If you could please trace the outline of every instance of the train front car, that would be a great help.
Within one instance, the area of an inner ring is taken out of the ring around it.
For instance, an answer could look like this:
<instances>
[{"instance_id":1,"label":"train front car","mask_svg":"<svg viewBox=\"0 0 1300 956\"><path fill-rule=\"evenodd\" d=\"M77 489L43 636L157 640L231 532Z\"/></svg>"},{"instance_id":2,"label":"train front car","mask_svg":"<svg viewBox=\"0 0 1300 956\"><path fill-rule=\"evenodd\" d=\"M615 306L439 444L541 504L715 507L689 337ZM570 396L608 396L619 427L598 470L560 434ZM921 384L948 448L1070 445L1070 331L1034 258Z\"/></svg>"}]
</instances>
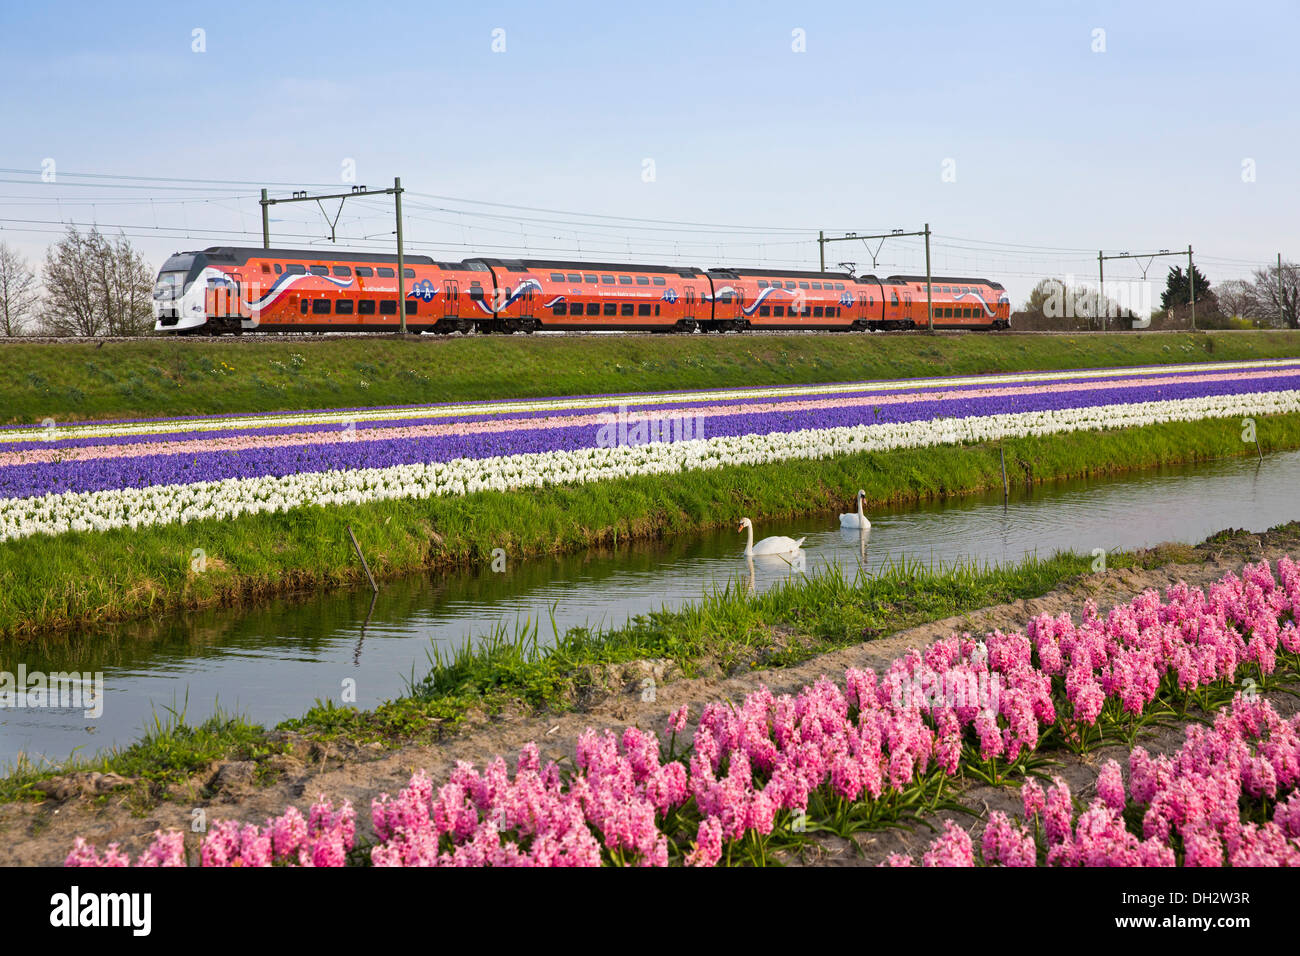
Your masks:
<instances>
[{"instance_id":1,"label":"train front car","mask_svg":"<svg viewBox=\"0 0 1300 956\"><path fill-rule=\"evenodd\" d=\"M1010 327L1010 300L1002 284L981 278L933 277L929 281L934 312L934 328L940 329L1002 330ZM913 318L917 327L925 328L928 321L927 307L927 281L925 276L903 275L892 276L887 280L907 289L911 297Z\"/></svg>"},{"instance_id":2,"label":"train front car","mask_svg":"<svg viewBox=\"0 0 1300 956\"><path fill-rule=\"evenodd\" d=\"M225 277L217 270L210 269L207 256L202 252L177 252L167 259L160 270L152 295L152 304L155 331L179 333L205 331L209 320L206 299L206 292L209 278L221 280Z\"/></svg>"}]
</instances>

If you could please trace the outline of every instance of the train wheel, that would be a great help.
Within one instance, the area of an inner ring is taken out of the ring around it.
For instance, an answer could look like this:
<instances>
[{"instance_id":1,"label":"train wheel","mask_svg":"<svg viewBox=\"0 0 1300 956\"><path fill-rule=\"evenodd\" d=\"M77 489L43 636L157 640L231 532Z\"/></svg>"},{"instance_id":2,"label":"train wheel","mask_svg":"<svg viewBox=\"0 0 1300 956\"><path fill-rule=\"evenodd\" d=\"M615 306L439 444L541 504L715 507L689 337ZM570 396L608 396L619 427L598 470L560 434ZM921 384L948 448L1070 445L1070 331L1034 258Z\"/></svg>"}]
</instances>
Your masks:
<instances>
[{"instance_id":1,"label":"train wheel","mask_svg":"<svg viewBox=\"0 0 1300 956\"><path fill-rule=\"evenodd\" d=\"M672 331L688 334L693 333L697 331L697 324L694 320L688 319L684 319L676 322Z\"/></svg>"}]
</instances>

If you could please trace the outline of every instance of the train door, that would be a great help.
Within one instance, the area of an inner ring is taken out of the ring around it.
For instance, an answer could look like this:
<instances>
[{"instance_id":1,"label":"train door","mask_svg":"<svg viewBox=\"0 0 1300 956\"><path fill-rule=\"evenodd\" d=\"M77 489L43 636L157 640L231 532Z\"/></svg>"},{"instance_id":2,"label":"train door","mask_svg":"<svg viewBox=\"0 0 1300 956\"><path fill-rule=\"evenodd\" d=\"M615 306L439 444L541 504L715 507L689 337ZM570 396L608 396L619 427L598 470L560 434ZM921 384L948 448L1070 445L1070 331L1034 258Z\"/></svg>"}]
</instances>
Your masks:
<instances>
[{"instance_id":1,"label":"train door","mask_svg":"<svg viewBox=\"0 0 1300 956\"><path fill-rule=\"evenodd\" d=\"M527 282L525 278L523 291L518 300L519 311L518 314L520 318L532 318L534 306L534 294L532 284Z\"/></svg>"},{"instance_id":2,"label":"train door","mask_svg":"<svg viewBox=\"0 0 1300 956\"><path fill-rule=\"evenodd\" d=\"M904 301L904 308L903 317L905 323L909 320L915 321L915 314L913 313L912 304L913 300L911 290L905 292L903 297Z\"/></svg>"},{"instance_id":3,"label":"train door","mask_svg":"<svg viewBox=\"0 0 1300 956\"><path fill-rule=\"evenodd\" d=\"M457 318L459 305L458 296L458 282L455 280L444 280L443 318Z\"/></svg>"},{"instance_id":4,"label":"train door","mask_svg":"<svg viewBox=\"0 0 1300 956\"><path fill-rule=\"evenodd\" d=\"M694 320L696 311L696 298L695 287L688 283L685 287L685 292L683 302L683 319L688 320Z\"/></svg>"}]
</instances>

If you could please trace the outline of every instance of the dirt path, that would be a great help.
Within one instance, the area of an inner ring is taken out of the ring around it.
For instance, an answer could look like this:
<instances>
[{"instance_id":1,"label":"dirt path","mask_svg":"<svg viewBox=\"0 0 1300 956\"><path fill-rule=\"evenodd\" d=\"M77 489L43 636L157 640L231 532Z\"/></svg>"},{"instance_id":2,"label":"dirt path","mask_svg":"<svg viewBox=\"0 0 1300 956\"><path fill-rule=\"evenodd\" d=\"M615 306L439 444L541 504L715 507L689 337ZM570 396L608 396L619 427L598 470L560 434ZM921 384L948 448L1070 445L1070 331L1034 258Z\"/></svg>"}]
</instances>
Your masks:
<instances>
[{"instance_id":1,"label":"dirt path","mask_svg":"<svg viewBox=\"0 0 1300 956\"><path fill-rule=\"evenodd\" d=\"M322 792L336 802L348 798L358 810L359 836L369 836L370 801L382 792L396 793L417 769L426 769L437 785L461 759L481 765L499 753L511 759L526 742L537 741L545 760L571 757L578 735L589 727L619 729L631 724L662 733L670 712L688 703L693 719L707 702L723 699L739 700L765 683L775 693L792 692L824 675L840 681L846 667L871 667L882 672L898 655L958 631L1018 630L1039 613L1078 615L1085 599L1093 598L1103 613L1147 588L1164 589L1180 581L1204 587L1247 562L1300 554L1300 530L1294 527L1261 535L1239 533L1226 541L1197 547L1194 563L1169 564L1150 571L1114 570L1085 577L1045 595L923 625L779 669L756 670L738 677L667 680L658 684L654 701L642 701L639 686L600 702L581 712L485 721L445 741L390 750L380 745L338 748L297 740L294 754L269 758L279 777L267 786L253 784L253 763L225 763L173 790L170 799L157 806L141 807L131 789L112 790L95 798L74 786L67 798L0 805L0 865L59 865L79 834L102 847L116 841L133 854L143 849L154 829L174 827L188 832L193 808L205 807L207 819L230 818L259 823L293 803L303 808ZM869 833L859 837L860 853L845 841L827 840L806 861L823 864L877 862L890 852L923 850L932 835L923 828L912 834L899 831ZM971 787L962 791L960 799L974 809L1015 809L1018 788ZM1128 755L1125 746L1096 751L1082 760L1064 759L1062 773L1075 787L1090 782L1097 766L1108 757ZM1160 730L1146 745L1151 750L1176 748L1183 738L1181 728Z\"/></svg>"}]
</instances>

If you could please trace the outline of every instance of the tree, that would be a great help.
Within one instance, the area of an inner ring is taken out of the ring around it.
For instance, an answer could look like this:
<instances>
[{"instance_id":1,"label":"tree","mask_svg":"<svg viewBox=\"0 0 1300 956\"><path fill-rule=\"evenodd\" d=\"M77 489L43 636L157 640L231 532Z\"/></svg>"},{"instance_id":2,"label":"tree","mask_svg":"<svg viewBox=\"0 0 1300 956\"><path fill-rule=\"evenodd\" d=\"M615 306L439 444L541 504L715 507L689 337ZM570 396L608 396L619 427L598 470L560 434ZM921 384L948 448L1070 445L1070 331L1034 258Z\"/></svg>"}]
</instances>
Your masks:
<instances>
[{"instance_id":1,"label":"tree","mask_svg":"<svg viewBox=\"0 0 1300 956\"><path fill-rule=\"evenodd\" d=\"M1179 265L1169 269L1166 288L1161 297L1161 306L1166 311L1189 304L1191 300L1188 278ZM1192 266L1196 300L1201 303L1210 297L1210 283L1197 267Z\"/></svg>"},{"instance_id":2,"label":"tree","mask_svg":"<svg viewBox=\"0 0 1300 956\"><path fill-rule=\"evenodd\" d=\"M1276 324L1291 328L1300 328L1300 264L1283 262L1280 269L1277 265L1254 271L1251 288L1257 300L1260 317L1269 319Z\"/></svg>"},{"instance_id":3,"label":"tree","mask_svg":"<svg viewBox=\"0 0 1300 956\"><path fill-rule=\"evenodd\" d=\"M1228 280L1218 284L1216 291L1218 302L1221 310L1226 316L1256 319L1265 318L1266 314L1253 282L1241 280Z\"/></svg>"},{"instance_id":4,"label":"tree","mask_svg":"<svg viewBox=\"0 0 1300 956\"><path fill-rule=\"evenodd\" d=\"M21 335L34 315L39 299L39 289L36 276L25 258L5 243L0 242L0 334L7 336Z\"/></svg>"},{"instance_id":5,"label":"tree","mask_svg":"<svg viewBox=\"0 0 1300 956\"><path fill-rule=\"evenodd\" d=\"M136 335L148 330L150 325L153 270L122 235L111 241L94 227L84 235L70 225L66 234L47 251L44 275L48 295L44 316L46 327L55 334L91 336L102 335Z\"/></svg>"}]
</instances>

